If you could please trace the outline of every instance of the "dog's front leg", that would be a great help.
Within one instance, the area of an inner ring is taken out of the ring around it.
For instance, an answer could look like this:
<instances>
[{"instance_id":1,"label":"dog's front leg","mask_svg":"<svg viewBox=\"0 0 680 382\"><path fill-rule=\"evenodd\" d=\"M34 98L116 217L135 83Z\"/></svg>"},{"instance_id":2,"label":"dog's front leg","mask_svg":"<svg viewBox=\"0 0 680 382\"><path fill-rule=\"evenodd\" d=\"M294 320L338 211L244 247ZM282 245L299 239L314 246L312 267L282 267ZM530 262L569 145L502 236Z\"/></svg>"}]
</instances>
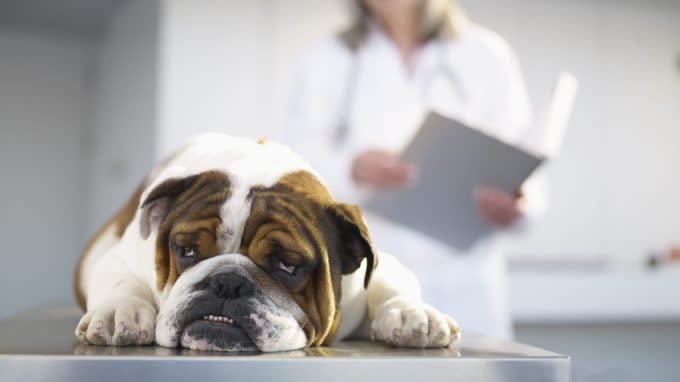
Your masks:
<instances>
[{"instance_id":1,"label":"dog's front leg","mask_svg":"<svg viewBox=\"0 0 680 382\"><path fill-rule=\"evenodd\" d=\"M149 287L132 273L122 259L113 253L107 253L95 267L86 290L87 294L87 311L81 319L75 330L75 335L81 342L98 345L136 345L149 344L153 342L157 310L155 304L153 294Z\"/></svg>"},{"instance_id":2,"label":"dog's front leg","mask_svg":"<svg viewBox=\"0 0 680 382\"><path fill-rule=\"evenodd\" d=\"M460 329L453 319L421 301L420 286L415 275L389 254L380 253L380 262L367 289L368 312L371 323L371 338L387 343L393 346L422 348L429 347L444 347L455 343L460 337Z\"/></svg>"}]
</instances>

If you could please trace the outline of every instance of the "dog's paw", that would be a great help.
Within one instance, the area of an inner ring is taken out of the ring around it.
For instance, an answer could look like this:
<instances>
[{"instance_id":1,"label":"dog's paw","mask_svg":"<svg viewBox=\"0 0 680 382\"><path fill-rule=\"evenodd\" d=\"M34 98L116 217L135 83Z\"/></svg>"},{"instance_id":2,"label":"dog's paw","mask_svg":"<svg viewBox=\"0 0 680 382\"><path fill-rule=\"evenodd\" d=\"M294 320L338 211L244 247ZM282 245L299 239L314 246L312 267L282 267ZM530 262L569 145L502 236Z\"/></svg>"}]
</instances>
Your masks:
<instances>
[{"instance_id":1,"label":"dog's paw","mask_svg":"<svg viewBox=\"0 0 680 382\"><path fill-rule=\"evenodd\" d=\"M410 300L399 297L395 297L389 300L379 308L376 316L371 324L371 339L381 341L396 347L423 348L431 348L446 347L454 344L461 338L461 331L456 322L449 316L422 302Z\"/></svg>"},{"instance_id":2,"label":"dog's paw","mask_svg":"<svg viewBox=\"0 0 680 382\"><path fill-rule=\"evenodd\" d=\"M118 346L151 344L154 339L156 312L155 308L148 302L136 297L129 297L110 300L89 311L82 317L75 330L75 334L80 342L98 345L114 345Z\"/></svg>"}]
</instances>

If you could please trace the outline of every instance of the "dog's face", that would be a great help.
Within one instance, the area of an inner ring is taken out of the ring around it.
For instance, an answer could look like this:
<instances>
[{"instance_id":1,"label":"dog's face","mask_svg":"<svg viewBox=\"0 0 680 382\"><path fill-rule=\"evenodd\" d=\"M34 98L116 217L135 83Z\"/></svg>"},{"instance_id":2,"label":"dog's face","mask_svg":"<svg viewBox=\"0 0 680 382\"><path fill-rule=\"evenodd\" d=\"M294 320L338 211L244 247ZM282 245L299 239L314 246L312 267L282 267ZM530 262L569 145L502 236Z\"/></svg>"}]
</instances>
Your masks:
<instances>
[{"instance_id":1,"label":"dog's face","mask_svg":"<svg viewBox=\"0 0 680 382\"><path fill-rule=\"evenodd\" d=\"M197 350L260 351L290 350L324 343L332 339L339 322L340 276L356 271L363 259L367 258L366 284L376 260L358 208L335 202L324 186L309 172L302 170L269 175L275 181L264 184L244 180L237 171L209 170L189 176L169 178L151 187L143 196L139 215L139 230L143 239L155 241L155 279L159 294L160 307L156 330L156 341L163 346L182 346Z\"/></svg>"}]
</instances>

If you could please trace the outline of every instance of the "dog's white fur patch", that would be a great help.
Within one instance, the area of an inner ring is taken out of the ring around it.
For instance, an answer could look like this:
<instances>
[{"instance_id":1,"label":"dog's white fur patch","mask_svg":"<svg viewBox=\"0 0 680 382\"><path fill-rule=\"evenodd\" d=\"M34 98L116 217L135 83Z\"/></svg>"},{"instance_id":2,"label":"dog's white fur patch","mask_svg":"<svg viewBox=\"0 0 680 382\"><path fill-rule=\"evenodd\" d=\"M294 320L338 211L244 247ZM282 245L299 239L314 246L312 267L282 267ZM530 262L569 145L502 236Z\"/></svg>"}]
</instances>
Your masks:
<instances>
[{"instance_id":1,"label":"dog's white fur patch","mask_svg":"<svg viewBox=\"0 0 680 382\"><path fill-rule=\"evenodd\" d=\"M113 225L109 225L93 244L89 251L83 255L84 257L82 266L84 270L91 269L95 263L96 264L103 254L116 244L120 240L116 235L117 226ZM89 285L91 272L83 271L80 275L80 285ZM85 297L86 295L86 289L85 292Z\"/></svg>"},{"instance_id":2,"label":"dog's white fur patch","mask_svg":"<svg viewBox=\"0 0 680 382\"><path fill-rule=\"evenodd\" d=\"M254 338L251 338L258 348L264 352L272 352L301 349L307 344L307 337L295 318L286 311L264 311L264 317L259 317L256 313L252 313L248 316L261 331L259 335Z\"/></svg>"}]
</instances>

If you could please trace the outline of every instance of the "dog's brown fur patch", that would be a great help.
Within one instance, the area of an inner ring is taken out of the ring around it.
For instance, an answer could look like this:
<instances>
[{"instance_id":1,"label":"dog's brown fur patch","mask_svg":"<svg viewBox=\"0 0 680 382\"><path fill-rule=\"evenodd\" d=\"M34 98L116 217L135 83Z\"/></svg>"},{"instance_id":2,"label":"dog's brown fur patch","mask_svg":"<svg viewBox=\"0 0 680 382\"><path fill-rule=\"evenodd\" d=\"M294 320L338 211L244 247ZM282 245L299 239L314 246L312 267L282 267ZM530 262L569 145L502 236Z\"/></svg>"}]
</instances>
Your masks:
<instances>
[{"instance_id":1,"label":"dog's brown fur patch","mask_svg":"<svg viewBox=\"0 0 680 382\"><path fill-rule=\"evenodd\" d=\"M342 274L357 270L344 267L347 260L355 255L347 253L354 250L347 245L354 239L343 242L345 234L336 210L346 208L335 201L324 185L308 172L298 171L282 177L277 183L270 187L254 187L249 194L252 201L250 216L246 223L242 239L242 252L260 266L266 269L271 269L273 263L271 259L272 251L278 251L276 255L288 264L301 264L314 270L308 277L289 287L291 293L298 304L304 310L311 322L310 327L304 328L311 346L326 344L333 340L339 324L339 305L341 294L340 283ZM369 257L372 266L374 253L361 252L359 262L365 257ZM364 225L357 221L349 224Z\"/></svg>"},{"instance_id":2,"label":"dog's brown fur patch","mask_svg":"<svg viewBox=\"0 0 680 382\"><path fill-rule=\"evenodd\" d=\"M222 222L220 211L221 207L231 195L231 183L228 175L220 171L208 171L187 178L166 180L155 188L149 195L149 199L164 197L170 198L168 211L158 230L155 259L158 290L162 290L166 285L173 285L183 270L178 266L173 251L177 247L191 247L196 249L197 261L219 255L222 251L218 238L218 227Z\"/></svg>"}]
</instances>

